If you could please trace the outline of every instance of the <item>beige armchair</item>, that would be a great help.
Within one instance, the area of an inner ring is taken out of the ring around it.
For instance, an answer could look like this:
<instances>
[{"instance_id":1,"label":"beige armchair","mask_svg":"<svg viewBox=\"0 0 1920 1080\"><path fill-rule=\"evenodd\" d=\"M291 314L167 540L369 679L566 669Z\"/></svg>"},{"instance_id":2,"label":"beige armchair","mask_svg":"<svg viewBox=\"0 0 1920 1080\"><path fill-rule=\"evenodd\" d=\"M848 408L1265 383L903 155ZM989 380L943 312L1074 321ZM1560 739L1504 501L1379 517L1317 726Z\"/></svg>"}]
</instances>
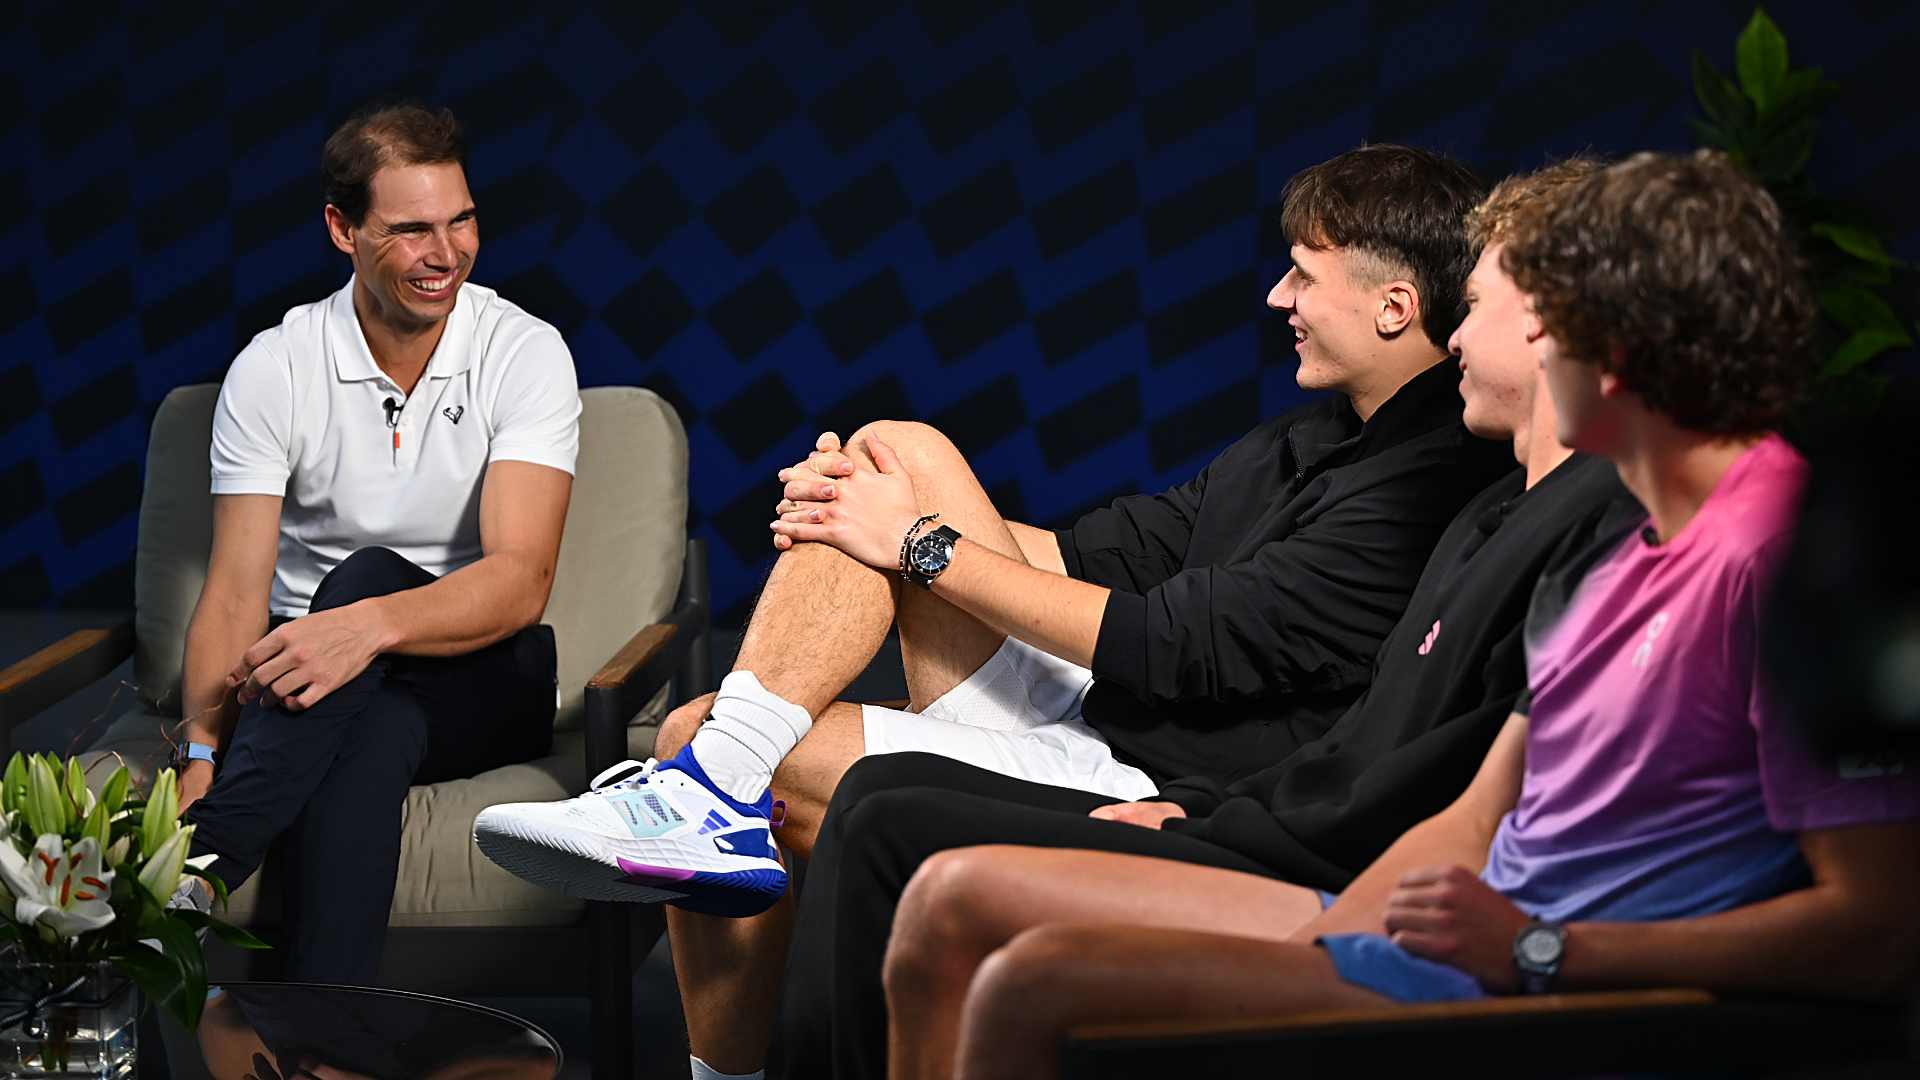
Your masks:
<instances>
[{"instance_id":1,"label":"beige armchair","mask_svg":"<svg viewBox=\"0 0 1920 1080\"><path fill-rule=\"evenodd\" d=\"M581 451L554 587L543 621L556 630L561 698L551 756L475 776L411 789L404 811L401 861L381 979L386 987L449 995L593 995L594 1075L625 1076L631 1071L631 971L663 930L659 908L585 903L528 885L485 860L471 844L472 822L481 807L500 802L555 800L579 793L592 774L624 757L646 757L673 682L682 696L703 692L711 679L703 550L686 539L688 449L682 424L670 406L648 390L609 386L582 391ZM179 679L185 629L204 579L211 538L208 454L216 385L177 388L161 405L153 425L139 525L134 608L130 621L77 632L0 673L0 733L109 672L131 654L141 700L114 721L88 752L119 755L144 779L166 761L167 733L179 724ZM233 897L230 917L272 939L278 920L278 873L272 861ZM208 952L215 978L272 978L278 957L214 947Z\"/></svg>"}]
</instances>

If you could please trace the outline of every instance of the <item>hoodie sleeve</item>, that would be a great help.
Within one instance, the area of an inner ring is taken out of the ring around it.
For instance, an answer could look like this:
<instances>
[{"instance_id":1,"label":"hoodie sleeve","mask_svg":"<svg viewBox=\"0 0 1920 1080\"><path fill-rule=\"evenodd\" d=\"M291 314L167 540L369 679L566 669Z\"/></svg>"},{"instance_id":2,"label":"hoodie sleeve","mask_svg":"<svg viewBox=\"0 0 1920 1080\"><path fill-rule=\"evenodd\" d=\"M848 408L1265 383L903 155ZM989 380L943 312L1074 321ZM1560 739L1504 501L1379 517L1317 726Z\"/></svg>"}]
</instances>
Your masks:
<instances>
[{"instance_id":1,"label":"hoodie sleeve","mask_svg":"<svg viewBox=\"0 0 1920 1080\"><path fill-rule=\"evenodd\" d=\"M1207 484L1210 467L1190 480L1160 493L1121 497L1106 507L1088 512L1069 527L1055 532L1068 576L1114 589L1144 591L1166 580L1182 567Z\"/></svg>"},{"instance_id":2,"label":"hoodie sleeve","mask_svg":"<svg viewBox=\"0 0 1920 1080\"><path fill-rule=\"evenodd\" d=\"M1401 613L1435 541L1458 506L1458 500L1429 495L1420 489L1449 487L1437 473L1447 468L1451 457L1437 454L1428 468L1403 471L1335 501L1314 520L1282 538L1266 543L1243 562L1183 570L1146 590L1113 589L1107 601L1091 667L1098 679L1120 686L1147 704L1245 701L1277 694L1333 691L1357 686L1367 678L1376 650Z\"/></svg>"}]
</instances>

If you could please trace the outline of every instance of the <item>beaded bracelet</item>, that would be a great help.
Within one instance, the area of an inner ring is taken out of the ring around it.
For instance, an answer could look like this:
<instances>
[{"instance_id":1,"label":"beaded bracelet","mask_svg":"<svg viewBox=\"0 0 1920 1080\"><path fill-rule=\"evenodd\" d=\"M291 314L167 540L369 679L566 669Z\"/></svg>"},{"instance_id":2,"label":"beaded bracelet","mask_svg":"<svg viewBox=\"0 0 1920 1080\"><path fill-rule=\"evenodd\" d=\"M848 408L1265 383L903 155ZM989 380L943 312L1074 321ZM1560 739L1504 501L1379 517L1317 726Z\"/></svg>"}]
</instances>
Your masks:
<instances>
[{"instance_id":1,"label":"beaded bracelet","mask_svg":"<svg viewBox=\"0 0 1920 1080\"><path fill-rule=\"evenodd\" d=\"M899 574L903 581L911 581L908 566L909 555L912 544L920 530L926 525L940 517L937 513L922 516L908 529L901 545L899 565Z\"/></svg>"}]
</instances>

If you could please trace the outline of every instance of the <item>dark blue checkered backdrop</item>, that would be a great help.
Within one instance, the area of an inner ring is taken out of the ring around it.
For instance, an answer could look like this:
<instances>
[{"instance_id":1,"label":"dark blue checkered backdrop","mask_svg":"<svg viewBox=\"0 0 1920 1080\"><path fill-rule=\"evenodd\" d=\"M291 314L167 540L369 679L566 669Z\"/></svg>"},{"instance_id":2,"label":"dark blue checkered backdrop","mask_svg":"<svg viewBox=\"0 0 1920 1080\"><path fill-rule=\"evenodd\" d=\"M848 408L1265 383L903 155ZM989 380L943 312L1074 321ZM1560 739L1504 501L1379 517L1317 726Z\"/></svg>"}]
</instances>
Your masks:
<instances>
[{"instance_id":1,"label":"dark blue checkered backdrop","mask_svg":"<svg viewBox=\"0 0 1920 1080\"><path fill-rule=\"evenodd\" d=\"M714 593L724 619L738 620L765 569L773 471L803 453L813 432L884 416L925 417L952 433L1008 516L1054 523L1111 495L1179 481L1234 435L1296 400L1288 335L1262 308L1263 291L1286 264L1267 207L1292 171L1366 139L1407 140L1451 152L1493 175L1558 152L1689 146L1688 51L1700 45L1727 68L1746 4L1221 3L1191 0L1122 7L1068 0L1020 5L978 1L898 5L638 4L502 16L490 5L337 5L327 16L262 5L216 11L63 3L8 16L0 113L0 605L126 605L146 431L154 405L175 385L219 378L237 347L285 311L337 288L348 269L323 239L315 162L324 135L353 104L396 93L451 103L468 125L485 242L475 278L563 328L585 384L632 383L655 388L680 408L692 439L694 527L714 542ZM1827 120L1814 173L1827 189L1875 208L1908 258L1920 255L1920 210L1906 192L1920 159L1906 111L1920 7L1775 4L1798 63L1819 63L1848 89Z\"/></svg>"}]
</instances>

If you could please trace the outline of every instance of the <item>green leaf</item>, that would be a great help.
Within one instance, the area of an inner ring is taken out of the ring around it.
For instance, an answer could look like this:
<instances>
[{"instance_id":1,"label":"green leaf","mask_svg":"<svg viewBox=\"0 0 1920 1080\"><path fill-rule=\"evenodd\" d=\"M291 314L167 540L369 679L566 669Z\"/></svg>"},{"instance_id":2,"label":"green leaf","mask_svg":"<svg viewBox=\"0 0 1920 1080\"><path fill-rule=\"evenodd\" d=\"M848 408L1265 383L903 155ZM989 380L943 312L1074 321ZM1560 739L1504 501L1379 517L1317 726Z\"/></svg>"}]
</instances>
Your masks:
<instances>
[{"instance_id":1,"label":"green leaf","mask_svg":"<svg viewBox=\"0 0 1920 1080\"><path fill-rule=\"evenodd\" d=\"M253 950L271 950L273 946L243 928L207 914L188 910L175 910L170 913L170 917L181 920L194 929L205 929L221 940L236 947Z\"/></svg>"},{"instance_id":2,"label":"green leaf","mask_svg":"<svg viewBox=\"0 0 1920 1080\"><path fill-rule=\"evenodd\" d=\"M1851 258L1846 258L1843 265L1837 272L1841 280L1854 282L1873 287L1882 287L1892 284L1893 272L1891 268L1868 263Z\"/></svg>"},{"instance_id":3,"label":"green leaf","mask_svg":"<svg viewBox=\"0 0 1920 1080\"><path fill-rule=\"evenodd\" d=\"M1818 299L1822 311L1842 327L1850 331L1880 330L1905 335L1904 322L1886 301L1874 291L1861 285L1843 282L1820 290Z\"/></svg>"},{"instance_id":4,"label":"green leaf","mask_svg":"<svg viewBox=\"0 0 1920 1080\"><path fill-rule=\"evenodd\" d=\"M1748 148L1756 174L1771 188L1791 180L1803 170L1813 151L1817 127L1817 120L1810 115L1792 122L1768 123L1764 131L1756 136ZM1775 120L1785 117L1784 110Z\"/></svg>"},{"instance_id":5,"label":"green leaf","mask_svg":"<svg viewBox=\"0 0 1920 1080\"><path fill-rule=\"evenodd\" d=\"M1689 122L1694 131L1699 142L1706 147L1732 151L1736 145L1734 139L1724 131L1710 123L1693 117Z\"/></svg>"},{"instance_id":6,"label":"green leaf","mask_svg":"<svg viewBox=\"0 0 1920 1080\"><path fill-rule=\"evenodd\" d=\"M134 980L148 1000L164 1008L190 1030L197 1024L198 1015L205 998L204 975L201 987L196 993L189 988L180 966L168 957L143 944L132 942L121 945L109 957Z\"/></svg>"},{"instance_id":7,"label":"green leaf","mask_svg":"<svg viewBox=\"0 0 1920 1080\"><path fill-rule=\"evenodd\" d=\"M194 929L171 917L163 917L143 929L148 935L158 940L165 955L178 966L189 997L186 1008L181 1014L183 1022L191 1029L196 1024L206 996L206 973L202 947Z\"/></svg>"},{"instance_id":8,"label":"green leaf","mask_svg":"<svg viewBox=\"0 0 1920 1080\"><path fill-rule=\"evenodd\" d=\"M229 890L222 878L208 871L187 864L183 869L183 873L199 877L210 885L214 894L215 906L221 910L225 909L229 899Z\"/></svg>"},{"instance_id":9,"label":"green leaf","mask_svg":"<svg viewBox=\"0 0 1920 1080\"><path fill-rule=\"evenodd\" d=\"M106 805L109 816L117 814L125 803L131 780L129 770L123 765L118 767L105 784L102 792L101 801Z\"/></svg>"},{"instance_id":10,"label":"green leaf","mask_svg":"<svg viewBox=\"0 0 1920 1080\"><path fill-rule=\"evenodd\" d=\"M1695 50L1692 56L1692 77L1696 97L1707 116L1723 129L1737 129L1750 125L1754 119L1754 108L1732 81L1711 65L1700 51Z\"/></svg>"},{"instance_id":11,"label":"green leaf","mask_svg":"<svg viewBox=\"0 0 1920 1080\"><path fill-rule=\"evenodd\" d=\"M1822 69L1816 67L1790 71L1782 84L1778 104L1783 107L1797 102L1822 103L1835 95L1839 88L1838 84L1825 80Z\"/></svg>"},{"instance_id":12,"label":"green leaf","mask_svg":"<svg viewBox=\"0 0 1920 1080\"><path fill-rule=\"evenodd\" d=\"M1736 42L1736 70L1742 90L1763 117L1770 112L1779 98L1788 72L1788 49L1784 36L1762 8L1756 8L1752 18Z\"/></svg>"},{"instance_id":13,"label":"green leaf","mask_svg":"<svg viewBox=\"0 0 1920 1080\"><path fill-rule=\"evenodd\" d=\"M1822 380L1840 377L1867 363L1884 352L1912 344L1912 338L1903 330L1888 330L1876 328L1859 331L1848 337L1822 367L1819 376Z\"/></svg>"},{"instance_id":14,"label":"green leaf","mask_svg":"<svg viewBox=\"0 0 1920 1080\"><path fill-rule=\"evenodd\" d=\"M1828 239L1842 250L1866 262L1885 267L1892 267L1898 262L1888 253L1879 237L1866 229L1837 223L1817 223L1810 228L1814 234Z\"/></svg>"}]
</instances>

